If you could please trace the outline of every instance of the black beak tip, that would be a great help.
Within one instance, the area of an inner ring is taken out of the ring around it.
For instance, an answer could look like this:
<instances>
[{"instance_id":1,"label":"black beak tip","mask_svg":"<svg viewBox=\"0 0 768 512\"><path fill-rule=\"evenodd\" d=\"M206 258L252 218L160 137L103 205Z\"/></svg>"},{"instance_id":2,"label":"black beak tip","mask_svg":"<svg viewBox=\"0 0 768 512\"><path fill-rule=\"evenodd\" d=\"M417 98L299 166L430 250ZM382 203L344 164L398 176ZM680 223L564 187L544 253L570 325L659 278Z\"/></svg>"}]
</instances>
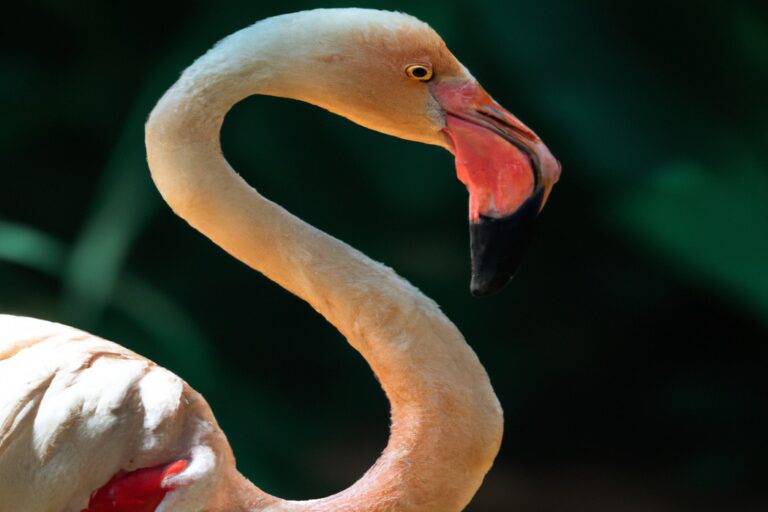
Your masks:
<instances>
[{"instance_id":1,"label":"black beak tip","mask_svg":"<svg viewBox=\"0 0 768 512\"><path fill-rule=\"evenodd\" d=\"M470 291L473 296L480 297L492 295L502 290L510 281L522 261L525 251L533 235L535 223L543 198L543 189L540 189L523 203L513 214L500 218L482 217L476 222L470 223L470 242L472 258L472 275Z\"/></svg>"},{"instance_id":2,"label":"black beak tip","mask_svg":"<svg viewBox=\"0 0 768 512\"><path fill-rule=\"evenodd\" d=\"M470 284L470 293L475 297L486 297L494 295L498 293L506 287L512 279L513 275L508 278L502 278L489 281L484 279L480 276L473 275Z\"/></svg>"}]
</instances>

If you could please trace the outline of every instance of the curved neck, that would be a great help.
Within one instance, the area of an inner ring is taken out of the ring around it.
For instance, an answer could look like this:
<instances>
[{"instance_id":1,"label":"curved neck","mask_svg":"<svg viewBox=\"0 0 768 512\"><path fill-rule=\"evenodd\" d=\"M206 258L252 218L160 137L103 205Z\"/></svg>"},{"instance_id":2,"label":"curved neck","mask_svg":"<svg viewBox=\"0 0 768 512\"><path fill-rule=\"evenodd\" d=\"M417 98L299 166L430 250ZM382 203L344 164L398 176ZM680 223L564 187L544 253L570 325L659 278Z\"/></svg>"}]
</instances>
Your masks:
<instances>
[{"instance_id":1,"label":"curved neck","mask_svg":"<svg viewBox=\"0 0 768 512\"><path fill-rule=\"evenodd\" d=\"M280 69L270 63L269 45L258 41L269 36L256 25L225 40L191 66L159 102L146 124L147 156L155 183L173 210L224 250L303 299L340 330L347 340L370 364L391 403L392 426L388 446L373 467L350 488L328 498L304 501L284 501L270 496L248 483L233 483L235 490L221 510L274 510L307 511L461 510L475 493L499 449L502 425L501 410L485 371L454 325L442 314L437 305L389 269L343 243L309 225L262 196L237 175L222 155L218 136L225 113L236 103L250 94L291 95L280 90ZM250 41L246 58L242 57L245 38Z\"/></svg>"}]
</instances>

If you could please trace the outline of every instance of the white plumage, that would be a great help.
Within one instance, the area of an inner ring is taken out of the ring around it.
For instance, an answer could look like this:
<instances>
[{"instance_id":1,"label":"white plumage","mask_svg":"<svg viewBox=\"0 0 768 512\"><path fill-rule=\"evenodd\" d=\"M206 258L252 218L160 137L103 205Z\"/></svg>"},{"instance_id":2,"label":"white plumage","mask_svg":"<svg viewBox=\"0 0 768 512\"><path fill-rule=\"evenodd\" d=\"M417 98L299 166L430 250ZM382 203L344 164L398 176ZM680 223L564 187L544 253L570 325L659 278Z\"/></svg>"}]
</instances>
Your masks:
<instances>
[{"instance_id":1,"label":"white plumage","mask_svg":"<svg viewBox=\"0 0 768 512\"><path fill-rule=\"evenodd\" d=\"M210 492L217 480L220 460L231 457L227 443L203 397L171 372L116 344L76 329L52 322L0 314L0 508L0 512L78 512L87 505L87 496L119 471L155 466L184 455L196 463L181 475L191 484L184 487L183 498L204 501L204 495ZM181 498L168 495L168 503Z\"/></svg>"}]
</instances>

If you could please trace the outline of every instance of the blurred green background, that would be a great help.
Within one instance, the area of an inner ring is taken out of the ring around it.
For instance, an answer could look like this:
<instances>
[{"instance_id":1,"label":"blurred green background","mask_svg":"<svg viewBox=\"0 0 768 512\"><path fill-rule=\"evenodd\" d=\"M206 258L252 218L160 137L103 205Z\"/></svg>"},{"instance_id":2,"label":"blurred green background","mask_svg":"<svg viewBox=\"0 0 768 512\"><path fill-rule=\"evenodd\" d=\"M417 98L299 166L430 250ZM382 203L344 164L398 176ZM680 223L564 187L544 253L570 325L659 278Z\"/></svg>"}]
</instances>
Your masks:
<instances>
[{"instance_id":1,"label":"blurred green background","mask_svg":"<svg viewBox=\"0 0 768 512\"><path fill-rule=\"evenodd\" d=\"M444 151L370 132L309 105L274 98L254 97L237 106L226 119L222 140L229 160L261 192L303 218L391 266L440 303L484 361L506 412L506 436L498 461L469 511L765 511L768 450L768 123L768 2L661 2L433 0L415 3L358 1L354 5L403 10L428 21L493 96L539 133L563 164L563 174L543 214L535 243L513 284L499 296L479 301L468 294L469 268L466 192L455 178L451 156ZM0 65L0 310L73 324L119 342L174 370L205 394L230 438L244 473L266 490L289 498L310 498L338 491L360 476L386 444L388 421L387 403L366 365L337 332L305 304L231 258L170 213L151 184L145 162L142 124L155 101L191 61L223 36L267 16L321 6L348 6L349 2L135 1L131 3L34 1L4 11Z\"/></svg>"}]
</instances>

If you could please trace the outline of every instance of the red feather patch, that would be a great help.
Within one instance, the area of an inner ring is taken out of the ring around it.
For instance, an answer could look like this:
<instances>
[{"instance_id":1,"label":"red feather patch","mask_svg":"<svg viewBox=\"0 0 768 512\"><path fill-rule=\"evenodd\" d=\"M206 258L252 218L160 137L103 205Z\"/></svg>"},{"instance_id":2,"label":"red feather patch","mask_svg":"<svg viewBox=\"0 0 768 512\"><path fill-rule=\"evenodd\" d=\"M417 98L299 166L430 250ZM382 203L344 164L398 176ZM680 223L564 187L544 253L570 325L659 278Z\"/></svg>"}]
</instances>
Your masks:
<instances>
[{"instance_id":1,"label":"red feather patch","mask_svg":"<svg viewBox=\"0 0 768 512\"><path fill-rule=\"evenodd\" d=\"M105 485L91 494L88 507L81 512L154 512L165 496L174 487L162 486L163 481L167 478L182 472L187 466L187 460L179 460L174 462L149 468L144 468L130 472L118 473Z\"/></svg>"}]
</instances>

